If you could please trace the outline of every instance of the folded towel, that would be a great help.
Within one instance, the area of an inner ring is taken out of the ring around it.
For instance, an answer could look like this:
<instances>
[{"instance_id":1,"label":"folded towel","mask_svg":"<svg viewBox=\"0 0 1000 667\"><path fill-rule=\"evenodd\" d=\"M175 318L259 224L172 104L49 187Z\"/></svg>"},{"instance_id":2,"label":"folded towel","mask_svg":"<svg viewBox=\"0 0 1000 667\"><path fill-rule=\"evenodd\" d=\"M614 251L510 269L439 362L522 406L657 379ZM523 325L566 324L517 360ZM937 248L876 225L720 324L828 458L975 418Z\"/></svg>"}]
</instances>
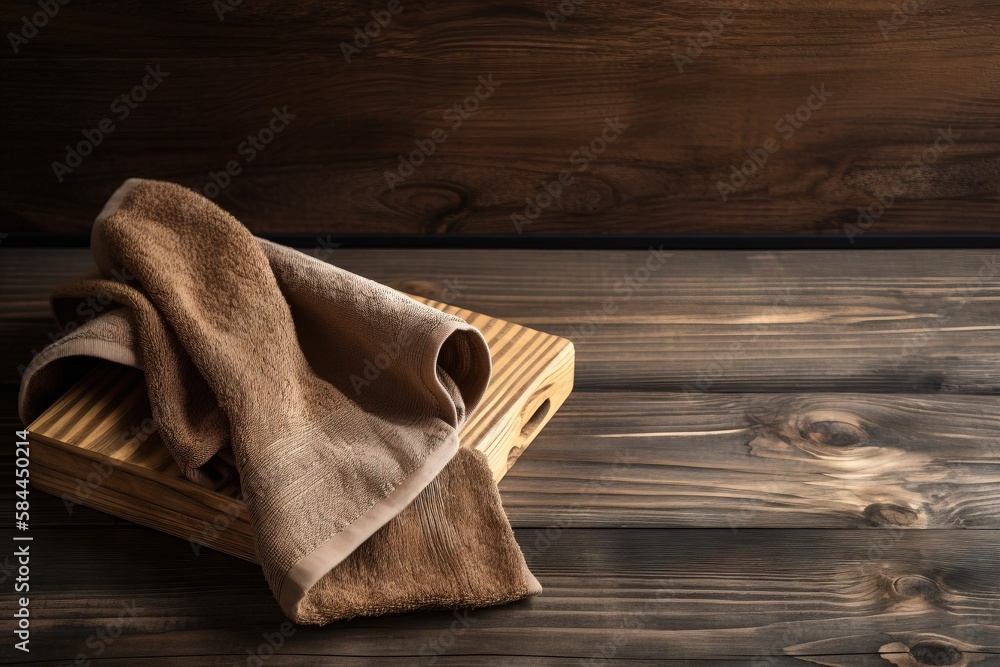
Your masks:
<instances>
[{"instance_id":1,"label":"folded towel","mask_svg":"<svg viewBox=\"0 0 1000 667\"><path fill-rule=\"evenodd\" d=\"M295 622L317 624L357 616L435 608L474 607L510 602L541 592L513 536L484 455L459 447L457 432L483 397L491 371L489 350L481 333L463 320L424 305L396 291L283 246L254 237L240 222L200 195L173 184L131 178L115 192L93 225L91 246L99 271L57 288L52 296L53 311L67 334L37 355L23 376L19 400L20 418L29 424L97 359L142 368L156 427L186 478L217 489L238 474L253 528L255 548L266 579L284 612Z\"/></svg>"}]
</instances>

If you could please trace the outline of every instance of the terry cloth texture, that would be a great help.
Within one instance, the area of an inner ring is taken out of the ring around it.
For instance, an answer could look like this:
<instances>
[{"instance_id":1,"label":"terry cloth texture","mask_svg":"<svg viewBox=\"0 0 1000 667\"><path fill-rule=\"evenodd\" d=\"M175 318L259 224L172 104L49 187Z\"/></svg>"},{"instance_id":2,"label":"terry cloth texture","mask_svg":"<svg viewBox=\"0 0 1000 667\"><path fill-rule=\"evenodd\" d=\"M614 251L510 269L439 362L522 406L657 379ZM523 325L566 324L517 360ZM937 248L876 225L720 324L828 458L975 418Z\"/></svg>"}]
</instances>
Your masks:
<instances>
[{"instance_id":1,"label":"terry cloth texture","mask_svg":"<svg viewBox=\"0 0 1000 667\"><path fill-rule=\"evenodd\" d=\"M142 368L156 427L186 477L216 489L238 473L264 575L283 610L294 622L318 624L356 616L434 608L475 607L508 602L541 592L514 539L484 455L459 447L457 432L482 399L492 371L489 350L481 333L463 320L424 305L396 291L286 247L254 237L242 224L204 197L174 184L131 178L115 192L93 225L91 246L99 271L56 288L50 302L63 330L82 318L86 321L37 355L23 376L19 400L20 418L29 424L97 359ZM88 318L79 311L97 304L101 314Z\"/></svg>"}]
</instances>

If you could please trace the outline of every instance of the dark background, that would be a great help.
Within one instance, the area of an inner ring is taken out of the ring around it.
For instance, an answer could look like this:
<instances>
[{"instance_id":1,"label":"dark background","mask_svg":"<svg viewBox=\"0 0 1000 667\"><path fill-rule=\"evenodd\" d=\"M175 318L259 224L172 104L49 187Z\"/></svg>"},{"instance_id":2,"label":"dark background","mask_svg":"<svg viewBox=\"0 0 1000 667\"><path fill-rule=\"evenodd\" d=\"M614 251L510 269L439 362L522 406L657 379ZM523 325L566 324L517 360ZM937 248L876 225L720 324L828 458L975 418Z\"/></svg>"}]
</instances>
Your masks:
<instances>
[{"instance_id":1,"label":"dark background","mask_svg":"<svg viewBox=\"0 0 1000 667\"><path fill-rule=\"evenodd\" d=\"M779 235L822 244L863 247L900 233L932 245L993 243L980 235L1000 232L1000 3L983 0L909 2L893 22L893 3L855 0L762 2L653 2L541 1L409 1L348 64L341 49L386 3L245 0L238 6L191 0L149 2L69 1L15 54L7 36L3 58L3 160L0 169L0 227L17 242L83 243L91 222L111 192L130 175L171 180L200 190L234 158L242 169L214 199L257 233L315 244L316 234L335 234L338 242L448 245L447 235L481 235L478 244L508 244L560 235ZM628 126L520 236L511 221L562 169L575 169L569 157L615 116ZM440 126L448 136L403 185L390 190L384 174ZM724 203L716 185L771 136L780 148ZM116 127L59 183L52 166L107 117ZM296 118L248 163L237 148L284 106ZM775 132L775 122L805 103L812 87L825 86L833 95L789 138ZM120 121L110 105L141 82L148 65L170 74ZM442 114L474 93L479 76L503 83L455 130ZM4 2L0 23L15 34L40 6L31 2ZM908 166L949 126L959 138L930 161ZM859 208L877 211L889 192L893 199L869 226L846 233L859 219Z\"/></svg>"},{"instance_id":2,"label":"dark background","mask_svg":"<svg viewBox=\"0 0 1000 667\"><path fill-rule=\"evenodd\" d=\"M1000 251L1000 200L1000 0L684 0L401 1L403 9L348 64L340 49L390 1L223 0L5 0L1 7L0 341L0 479L14 480L18 368L59 335L48 301L52 289L93 269L87 232L106 199L128 176L168 179L200 190L233 159L241 169L215 199L254 230L395 288L571 339L577 352L574 393L499 484L505 510L545 594L517 605L478 610L460 633L450 612L358 619L326 628L298 628L266 665L576 665L605 655L623 665L888 665L995 664L1000 653ZM34 664L107 664L196 667L246 664L286 622L257 567L81 505L31 493ZM628 126L522 234L511 221L615 115ZM837 247L837 251L679 251L627 297L616 286L644 265L647 244L665 247ZM449 135L402 186L391 191L383 174L441 127ZM51 165L110 115L116 128L59 183ZM715 185L771 138L781 146L725 203ZM249 164L238 147L285 106L296 117ZM490 75L503 83L454 131L442 117ZM787 140L774 125L823 85L834 94ZM169 75L120 121L110 107L158 66ZM9 42L41 1L59 8L15 54ZM958 137L930 162L918 158L948 127ZM640 250L484 250L506 246L636 247ZM7 592L16 558L0 551L0 583ZM14 497L0 503L0 526L13 525ZM844 230L881 205L868 228ZM408 249L451 245L485 249Z\"/></svg>"}]
</instances>

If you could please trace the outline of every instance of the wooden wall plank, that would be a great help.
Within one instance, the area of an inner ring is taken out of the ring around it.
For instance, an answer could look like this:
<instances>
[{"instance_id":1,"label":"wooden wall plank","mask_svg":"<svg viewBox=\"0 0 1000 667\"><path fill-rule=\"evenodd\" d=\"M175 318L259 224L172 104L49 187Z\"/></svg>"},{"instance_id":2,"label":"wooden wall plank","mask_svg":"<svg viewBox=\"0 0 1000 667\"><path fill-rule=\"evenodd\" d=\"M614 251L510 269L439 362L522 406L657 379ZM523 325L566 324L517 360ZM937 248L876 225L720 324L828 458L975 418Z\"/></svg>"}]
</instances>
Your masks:
<instances>
[{"instance_id":1,"label":"wooden wall plank","mask_svg":"<svg viewBox=\"0 0 1000 667\"><path fill-rule=\"evenodd\" d=\"M546 17L560 5L546 0L501 2L410 0L362 53L347 63L339 46L385 4L244 2L220 21L211 3L189 0L169 3L101 2L65 7L30 42L4 57L5 159L0 168L0 220L5 229L83 232L112 190L127 176L161 177L199 188L238 154L238 144L267 124L273 107L286 107L296 118L217 198L254 230L389 233L515 233L511 218L563 169L576 170L569 156L599 135L608 117L628 126L524 233L839 233L894 186L893 204L873 221L868 233L998 232L1000 203L1000 8L994 0L961 0L943 5L924 4L897 29L883 33L879 23L892 20L893 6L853 0L791 6L783 2L585 2L554 29ZM449 136L402 186L390 189L383 174L440 126ZM116 128L78 167L58 181L51 166L106 116ZM780 147L740 190L723 201L716 183L772 137ZM147 64L170 73L128 117L120 120L109 104L141 82ZM492 74L502 84L454 130L442 115L476 91L478 77ZM814 85L834 94L792 135L776 123L805 103ZM682 71L675 64L701 32L729 9L733 20ZM0 9L4 25L15 26L38 6L27 0ZM923 163L919 156L949 127L955 140Z\"/></svg>"},{"instance_id":2,"label":"wooden wall plank","mask_svg":"<svg viewBox=\"0 0 1000 667\"><path fill-rule=\"evenodd\" d=\"M321 247L322 237L312 251L346 269L410 292L572 339L577 349L576 390L634 389L762 392L807 391L988 393L1000 391L1000 254L990 250L817 252L681 251L661 259L644 251L338 250ZM0 379L10 385L18 380L17 370L57 332L48 311L47 295L53 286L93 267L87 250L0 249L0 295L7 306L0 311L0 329L6 344L0 351Z\"/></svg>"}]
</instances>

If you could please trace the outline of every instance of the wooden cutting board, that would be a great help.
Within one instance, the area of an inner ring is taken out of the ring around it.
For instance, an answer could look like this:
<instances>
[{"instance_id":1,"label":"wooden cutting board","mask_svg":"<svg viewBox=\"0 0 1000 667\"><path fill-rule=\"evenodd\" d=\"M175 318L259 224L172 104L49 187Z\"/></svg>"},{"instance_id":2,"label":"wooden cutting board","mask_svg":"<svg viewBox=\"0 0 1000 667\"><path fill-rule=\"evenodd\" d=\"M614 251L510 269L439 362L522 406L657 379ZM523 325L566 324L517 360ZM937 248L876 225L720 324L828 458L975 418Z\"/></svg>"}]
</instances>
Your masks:
<instances>
[{"instance_id":1,"label":"wooden cutting board","mask_svg":"<svg viewBox=\"0 0 1000 667\"><path fill-rule=\"evenodd\" d=\"M210 491L184 478L154 429L142 375L135 369L108 363L93 370L30 425L32 485L61 497L68 507L83 505L190 540L196 551L202 544L253 562L255 555L246 507L240 499L238 482L220 491ZM498 481L566 399L573 387L575 355L571 341L502 320L420 297L412 298L460 317L481 330L489 344L493 365L493 377L478 411L460 432L461 445L483 451Z\"/></svg>"}]
</instances>

